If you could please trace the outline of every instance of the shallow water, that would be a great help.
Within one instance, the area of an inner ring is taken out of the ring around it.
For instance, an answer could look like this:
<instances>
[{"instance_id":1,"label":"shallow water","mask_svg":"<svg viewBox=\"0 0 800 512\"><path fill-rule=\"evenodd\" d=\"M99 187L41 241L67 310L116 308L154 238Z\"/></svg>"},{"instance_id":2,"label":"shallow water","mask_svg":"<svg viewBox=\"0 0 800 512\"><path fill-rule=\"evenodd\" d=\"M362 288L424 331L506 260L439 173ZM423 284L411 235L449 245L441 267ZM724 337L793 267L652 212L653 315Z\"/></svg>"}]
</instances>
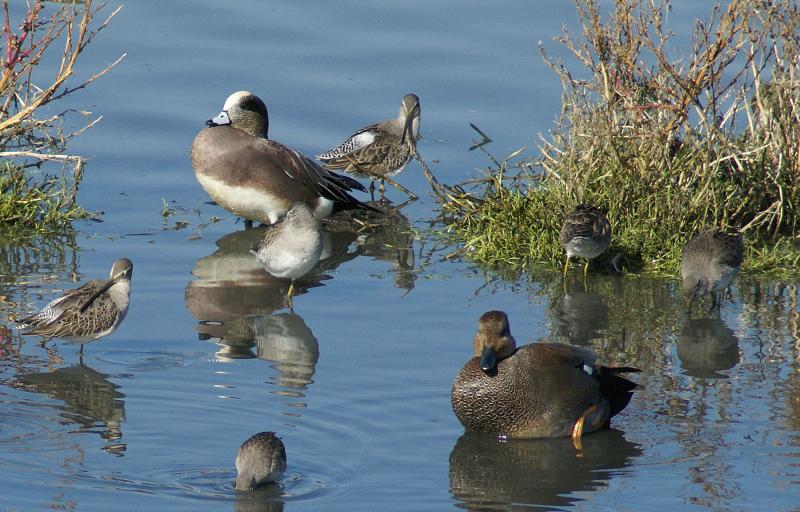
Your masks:
<instances>
[{"instance_id":1,"label":"shallow water","mask_svg":"<svg viewBox=\"0 0 800 512\"><path fill-rule=\"evenodd\" d=\"M247 233L231 215L212 205L194 178L187 155L192 138L232 91L250 88L270 105L271 136L311 155L328 148L363 124L394 116L403 93L417 92L423 105L421 152L441 181L456 182L490 165L483 155L466 149L480 138L467 125L472 121L496 141L487 147L500 158L523 146L533 146L559 111L560 86L536 54L536 45L573 21L574 10L564 2L423 3L223 2L178 0L159 3L130 3L91 46L79 69L89 74L127 51L122 66L70 98L74 105L105 117L98 126L73 141L70 151L92 156L80 194L85 207L103 211L103 223L85 222L60 240L0 243L2 319L32 311L79 282L106 275L113 260L126 255L134 261L132 304L127 319L112 336L86 346L82 362L74 344L21 339L13 332L0 332L0 477L3 509L159 510L414 510L515 508L617 510L791 510L799 504L800 397L797 284L740 278L720 318L686 319L674 280L591 273L584 284L577 266L563 284L557 269L531 272L512 282L444 256L452 250L423 233L435 212L418 165L413 162L398 180L422 196L388 229L372 234L329 233L329 253L316 270L300 280L294 315L280 307L288 283L267 276L247 252L259 231ZM464 434L449 405L450 383L470 354L476 319L489 308L507 310L518 342L548 338L594 348L606 362L640 367L640 390L608 431L586 436L579 455L568 440L506 441ZM233 492L235 450L244 439L261 430L277 431L287 447L289 467L280 484L249 493ZM671 14L683 30L696 14L679 2ZM162 219L162 199L178 210Z\"/></svg>"}]
</instances>

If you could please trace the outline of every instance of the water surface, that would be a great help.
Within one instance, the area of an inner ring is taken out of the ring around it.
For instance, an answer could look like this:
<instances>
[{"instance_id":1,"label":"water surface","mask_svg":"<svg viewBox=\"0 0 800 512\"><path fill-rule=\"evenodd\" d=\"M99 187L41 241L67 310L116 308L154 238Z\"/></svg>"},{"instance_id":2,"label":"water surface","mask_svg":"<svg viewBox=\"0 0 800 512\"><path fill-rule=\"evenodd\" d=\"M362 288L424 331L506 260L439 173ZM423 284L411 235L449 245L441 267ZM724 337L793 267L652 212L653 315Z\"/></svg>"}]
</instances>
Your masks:
<instances>
[{"instance_id":1,"label":"water surface","mask_svg":"<svg viewBox=\"0 0 800 512\"><path fill-rule=\"evenodd\" d=\"M574 9L564 2L465 4L461 2L353 2L178 1L130 3L90 47L79 66L87 74L127 52L123 65L68 100L103 117L100 125L73 141L70 151L92 156L79 197L87 208L104 211L102 223L79 223L61 239L0 243L3 319L31 311L82 280L104 276L115 259L125 255L135 262L129 317L112 336L87 346L82 361L74 345L20 338L12 332L0 331L0 473L4 509L158 510L414 510L523 508L601 510L791 510L799 504L800 404L797 283L740 278L720 317L687 319L674 280L611 275L599 268L584 282L577 266L563 283L557 269L536 270L511 281L443 256L453 251L425 233L436 210L416 162L397 178L424 198L408 207L385 229L367 233L330 232L327 258L299 282L294 314L281 307L288 283L266 275L247 252L260 231L246 232L233 216L211 204L193 176L187 153L193 137L231 92L247 88L268 101L272 137L310 154L324 151L364 124L394 116L404 93L418 93L423 108L421 152L441 181L457 182L490 166L484 155L466 150L479 137L467 125L474 122L495 141L487 147L500 158L523 146L533 147L559 112L560 85L537 56L536 47L574 21ZM594 348L606 362L640 367L640 391L608 431L586 436L581 454L566 440L506 441L464 434L449 405L450 383L469 355L477 317L489 308L506 310L519 343L544 338ZM287 447L289 468L279 484L251 493L233 492L235 450L244 439L261 430L277 431ZM684 31L697 13L679 3L671 15ZM160 214L165 201L177 210L165 219Z\"/></svg>"}]
</instances>

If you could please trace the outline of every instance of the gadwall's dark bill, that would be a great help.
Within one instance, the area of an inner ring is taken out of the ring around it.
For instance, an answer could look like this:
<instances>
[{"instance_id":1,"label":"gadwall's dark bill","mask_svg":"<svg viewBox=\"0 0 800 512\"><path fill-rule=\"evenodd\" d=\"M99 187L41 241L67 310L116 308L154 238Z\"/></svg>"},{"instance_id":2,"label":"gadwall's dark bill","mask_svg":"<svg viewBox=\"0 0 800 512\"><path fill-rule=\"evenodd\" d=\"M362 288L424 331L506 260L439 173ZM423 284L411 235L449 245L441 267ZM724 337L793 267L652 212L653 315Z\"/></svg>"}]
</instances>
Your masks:
<instances>
[{"instance_id":1,"label":"gadwall's dark bill","mask_svg":"<svg viewBox=\"0 0 800 512\"><path fill-rule=\"evenodd\" d=\"M720 297L728 288L737 274L744 258L744 242L741 234L737 232L726 232L719 229L711 229L698 232L683 248L681 263L682 291L687 304L689 314L695 300L708 293L712 294L712 303L709 313L720 307Z\"/></svg>"},{"instance_id":2,"label":"gadwall's dark bill","mask_svg":"<svg viewBox=\"0 0 800 512\"><path fill-rule=\"evenodd\" d=\"M323 249L322 237L319 220L314 216L310 208L305 203L299 202L293 205L284 218L267 228L262 237L252 251L260 263L264 266L266 271L275 277L292 279L287 296L287 305L293 309L292 296L295 280L309 272L319 260Z\"/></svg>"},{"instance_id":3,"label":"gadwall's dark bill","mask_svg":"<svg viewBox=\"0 0 800 512\"><path fill-rule=\"evenodd\" d=\"M285 472L287 464L285 448L281 440L272 432L261 432L250 437L239 448L236 458L236 464L237 474L235 488L240 491L251 490L259 485L273 482Z\"/></svg>"},{"instance_id":4,"label":"gadwall's dark bill","mask_svg":"<svg viewBox=\"0 0 800 512\"><path fill-rule=\"evenodd\" d=\"M584 204L579 204L572 213L566 216L563 220L559 238L566 251L566 260L563 274L566 275L570 258L574 256L585 258L584 275L588 272L589 261L603 253L609 246L611 239L611 226L607 218L599 208Z\"/></svg>"},{"instance_id":5,"label":"gadwall's dark bill","mask_svg":"<svg viewBox=\"0 0 800 512\"><path fill-rule=\"evenodd\" d=\"M324 218L337 211L356 208L374 210L351 196L348 192L354 190L366 191L362 184L351 178L328 171L300 153L280 143L267 138L269 125L266 105L258 97L247 91L239 91L228 97L221 113L207 122L208 126L197 135L191 148L191 159L198 181L216 203L251 223L257 221L267 224L275 223L296 202L305 202L318 218Z\"/></svg>"},{"instance_id":6,"label":"gadwall's dark bill","mask_svg":"<svg viewBox=\"0 0 800 512\"><path fill-rule=\"evenodd\" d=\"M454 412L466 430L522 438L539 438L571 436L576 447L580 448L580 438L584 431L589 432L608 427L610 418L625 409L637 385L617 374L639 371L635 368L623 367L615 368L595 365L596 355L588 350L562 344L538 343L517 348L505 313L501 311L489 311L480 317L478 331L473 340L474 357L467 362L456 377L451 390L451 401Z\"/></svg>"},{"instance_id":7,"label":"gadwall's dark bill","mask_svg":"<svg viewBox=\"0 0 800 512\"><path fill-rule=\"evenodd\" d=\"M17 321L23 334L40 336L46 339L57 337L82 344L79 352L83 354L83 344L111 334L125 318L128 308L133 264L128 258L122 258L113 263L108 280L90 280L78 288L70 290L48 304L41 311Z\"/></svg>"},{"instance_id":8,"label":"gadwall's dark bill","mask_svg":"<svg viewBox=\"0 0 800 512\"><path fill-rule=\"evenodd\" d=\"M421 111L419 99L415 94L407 94L403 98L397 117L362 128L348 138L339 146L317 156L324 166L329 168L353 173L371 179L370 192L374 193L374 180L381 179L380 192L384 196L384 181L388 181L393 185L413 198L418 197L390 178L404 169L416 152L416 143L419 138Z\"/></svg>"}]
</instances>

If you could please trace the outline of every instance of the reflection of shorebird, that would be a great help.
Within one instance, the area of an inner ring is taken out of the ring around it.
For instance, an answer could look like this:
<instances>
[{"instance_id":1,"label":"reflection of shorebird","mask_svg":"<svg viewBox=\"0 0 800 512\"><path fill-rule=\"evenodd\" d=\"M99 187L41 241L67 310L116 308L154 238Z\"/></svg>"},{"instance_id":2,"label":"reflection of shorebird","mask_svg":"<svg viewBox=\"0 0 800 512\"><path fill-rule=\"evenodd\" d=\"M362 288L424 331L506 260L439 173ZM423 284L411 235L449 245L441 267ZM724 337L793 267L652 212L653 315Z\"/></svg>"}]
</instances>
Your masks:
<instances>
[{"instance_id":1,"label":"reflection of shorebird","mask_svg":"<svg viewBox=\"0 0 800 512\"><path fill-rule=\"evenodd\" d=\"M397 117L361 129L352 135L337 147L317 156L324 166L329 168L353 173L371 179L370 192L374 194L374 180L381 179L380 192L384 196L384 181L387 181L415 200L417 196L394 181L391 177L402 171L416 152L416 143L419 138L419 133L421 110L419 99L415 94L407 94L403 98Z\"/></svg>"},{"instance_id":2,"label":"reflection of shorebird","mask_svg":"<svg viewBox=\"0 0 800 512\"><path fill-rule=\"evenodd\" d=\"M307 157L288 147L267 138L269 125L267 109L263 101L250 92L240 91L228 97L220 114L207 122L208 127L199 132L192 145L191 159L198 181L215 202L224 208L245 219L249 227L254 220L264 223L275 223L296 201L305 202L318 218L326 217L339 210L356 208L371 209L347 193L353 189L366 191L362 184L351 178L328 171Z\"/></svg>"},{"instance_id":3,"label":"reflection of shorebird","mask_svg":"<svg viewBox=\"0 0 800 512\"><path fill-rule=\"evenodd\" d=\"M718 318L689 318L686 324L682 329L677 341L677 355L686 374L696 377L711 378L727 378L724 374L717 373L718 371L732 369L739 361L739 355L738 340L733 331Z\"/></svg>"},{"instance_id":4,"label":"reflection of shorebird","mask_svg":"<svg viewBox=\"0 0 800 512\"><path fill-rule=\"evenodd\" d=\"M712 294L712 303L709 313L720 306L720 297L727 289L737 274L744 258L744 244L741 234L737 232L725 232L718 229L699 231L684 247L682 253L681 265L682 289L689 313L695 300L708 293Z\"/></svg>"},{"instance_id":5,"label":"reflection of shorebird","mask_svg":"<svg viewBox=\"0 0 800 512\"><path fill-rule=\"evenodd\" d=\"M415 271L414 232L408 218L400 213L398 209L392 208L387 211L383 224L365 232L359 237L358 242L362 254L368 256L391 263L393 267L393 279L395 287L409 292L414 288L417 275Z\"/></svg>"},{"instance_id":6,"label":"reflection of shorebird","mask_svg":"<svg viewBox=\"0 0 800 512\"><path fill-rule=\"evenodd\" d=\"M236 482L236 490L251 490L261 484L274 482L286 469L286 454L284 445L278 437L272 432L261 432L250 437L241 445L237 453L236 460L237 475Z\"/></svg>"},{"instance_id":7,"label":"reflection of shorebird","mask_svg":"<svg viewBox=\"0 0 800 512\"><path fill-rule=\"evenodd\" d=\"M49 303L40 311L19 321L22 334L40 336L46 339L60 337L67 340L81 343L80 353L83 354L83 344L111 334L125 318L128 308L133 264L129 259L123 258L114 262L108 280L92 280L75 289L69 290L65 294Z\"/></svg>"},{"instance_id":8,"label":"reflection of shorebird","mask_svg":"<svg viewBox=\"0 0 800 512\"><path fill-rule=\"evenodd\" d=\"M609 308L606 304L601 294L588 291L584 280L576 279L577 283L568 284L569 276L564 282L564 294L562 300L551 300L551 309L554 321L555 332L567 338L571 344L586 345L591 340L602 336L602 331L608 327L609 319Z\"/></svg>"},{"instance_id":9,"label":"reflection of shorebird","mask_svg":"<svg viewBox=\"0 0 800 512\"><path fill-rule=\"evenodd\" d=\"M309 272L319 260L323 247L319 221L305 203L295 203L283 219L268 227L253 251L259 262L263 264L267 272L276 277L283 278L289 278L291 282L287 295L287 305L292 309L292 294L295 280Z\"/></svg>"},{"instance_id":10,"label":"reflection of shorebird","mask_svg":"<svg viewBox=\"0 0 800 512\"><path fill-rule=\"evenodd\" d=\"M619 373L639 371L629 367L613 368L595 365L596 355L590 351L562 344L548 343L536 343L517 348L505 312L491 310L480 317L478 331L474 339L474 351L476 355L465 364L453 383L451 395L453 410L460 421L468 431L480 432L530 438L571 436L578 449L583 431L590 432L607 427L611 418L626 407L636 386L632 381L619 377Z\"/></svg>"},{"instance_id":11,"label":"reflection of shorebird","mask_svg":"<svg viewBox=\"0 0 800 512\"><path fill-rule=\"evenodd\" d=\"M105 427L101 435L105 440L116 441L122 437L121 426L125 419L124 396L119 390L119 386L109 381L108 375L98 372L83 364L39 373L30 373L18 375L15 386L27 390L42 393L65 402L66 406L64 416L68 421L78 423L85 431L97 432L100 422ZM116 443L105 448L110 451L119 451L124 449L124 445Z\"/></svg>"},{"instance_id":12,"label":"reflection of shorebird","mask_svg":"<svg viewBox=\"0 0 800 512\"><path fill-rule=\"evenodd\" d=\"M600 493L614 474L628 465L643 452L639 446L626 440L620 431L612 430L596 433L586 444L580 457L576 457L574 447L567 439L511 440L500 442L493 436L465 432L457 441L450 454L449 461L450 492L460 503L457 508L467 510L506 510L531 509L562 510L578 501L591 498L594 493Z\"/></svg>"},{"instance_id":13,"label":"reflection of shorebird","mask_svg":"<svg viewBox=\"0 0 800 512\"><path fill-rule=\"evenodd\" d=\"M589 261L603 253L609 246L611 239L611 226L608 220L601 210L593 206L583 204L579 204L572 213L564 218L560 234L560 241L566 250L566 257L564 273L566 275L570 258L574 256L585 258L584 275L588 272Z\"/></svg>"},{"instance_id":14,"label":"reflection of shorebird","mask_svg":"<svg viewBox=\"0 0 800 512\"><path fill-rule=\"evenodd\" d=\"M279 373L275 380L277 385L299 391L284 393L302 397L301 390L305 390L311 382L319 356L319 344L312 332L301 317L293 313L281 313L267 316L254 316L248 318L248 323L254 336L258 358L275 363L274 367Z\"/></svg>"},{"instance_id":15,"label":"reflection of shorebird","mask_svg":"<svg viewBox=\"0 0 800 512\"><path fill-rule=\"evenodd\" d=\"M216 241L217 249L211 254L197 260L191 274L195 277L188 281L185 290L186 307L198 323L195 327L201 339L210 339L224 346L218 355L226 357L253 357L254 331L249 318L266 316L285 307L285 298L289 283L267 273L250 251L260 238L266 226L255 229L235 231L224 236ZM323 260L309 273L295 281L293 296L301 294L314 287L322 286L323 281L331 278L323 273L358 256L358 251L351 250L356 234L346 231L332 232L323 231Z\"/></svg>"}]
</instances>

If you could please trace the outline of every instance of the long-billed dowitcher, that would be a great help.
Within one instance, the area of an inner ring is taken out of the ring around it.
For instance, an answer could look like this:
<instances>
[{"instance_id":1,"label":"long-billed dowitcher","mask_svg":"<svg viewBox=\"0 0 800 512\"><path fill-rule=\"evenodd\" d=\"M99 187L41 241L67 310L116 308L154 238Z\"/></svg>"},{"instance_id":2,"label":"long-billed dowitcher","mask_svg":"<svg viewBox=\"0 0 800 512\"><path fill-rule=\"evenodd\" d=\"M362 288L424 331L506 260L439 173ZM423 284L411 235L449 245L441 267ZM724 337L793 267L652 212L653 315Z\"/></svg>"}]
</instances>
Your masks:
<instances>
[{"instance_id":1,"label":"long-billed dowitcher","mask_svg":"<svg viewBox=\"0 0 800 512\"><path fill-rule=\"evenodd\" d=\"M317 156L324 166L329 168L353 173L371 179L370 192L374 193L374 180L381 179L380 191L382 197L384 193L384 181L388 181L411 198L417 198L414 194L394 181L392 177L404 169L416 152L416 143L419 137L421 110L419 99L415 94L407 94L403 98L397 117L362 128L348 138L339 146Z\"/></svg>"},{"instance_id":2,"label":"long-billed dowitcher","mask_svg":"<svg viewBox=\"0 0 800 512\"><path fill-rule=\"evenodd\" d=\"M272 432L261 432L245 440L238 450L236 458L237 477L235 486L236 490L251 490L261 484L273 482L285 472L287 465L285 448L281 440Z\"/></svg>"},{"instance_id":3,"label":"long-billed dowitcher","mask_svg":"<svg viewBox=\"0 0 800 512\"><path fill-rule=\"evenodd\" d=\"M609 246L611 239L611 226L607 218L599 208L584 204L579 204L572 213L566 216L563 220L559 238L566 251L566 259L564 269L564 275L566 275L570 258L574 256L585 258L584 275L588 272L589 261L603 253Z\"/></svg>"},{"instance_id":4,"label":"long-billed dowitcher","mask_svg":"<svg viewBox=\"0 0 800 512\"><path fill-rule=\"evenodd\" d=\"M240 91L228 96L221 113L206 123L208 127L199 132L192 145L191 158L197 179L214 201L224 208L245 219L248 226L254 221L273 224L296 202L301 201L310 206L317 218L324 218L337 211L356 208L374 210L347 193L353 189L366 191L362 184L351 178L328 171L300 153L280 143L267 138L269 125L267 107L261 99L248 91Z\"/></svg>"},{"instance_id":5,"label":"long-billed dowitcher","mask_svg":"<svg viewBox=\"0 0 800 512\"><path fill-rule=\"evenodd\" d=\"M319 260L322 252L323 245L319 220L314 216L310 208L305 203L299 202L293 205L284 218L272 225L267 227L262 237L253 249L253 253L269 274L279 278L290 278L291 282L287 295L287 304L289 308L293 309L292 296L295 280L310 271Z\"/></svg>"},{"instance_id":6,"label":"long-billed dowitcher","mask_svg":"<svg viewBox=\"0 0 800 512\"><path fill-rule=\"evenodd\" d=\"M625 408L630 400L637 385L617 374L638 371L634 368L625 367L613 368L595 365L596 355L588 350L557 343L535 343L518 348L510 330L507 315L501 311L489 311L481 316L473 344L475 356L464 365L452 385L451 400L454 412L466 430L525 438L534 438L572 436L575 446L580 448L580 437L584 431L591 432L608 426L609 419Z\"/></svg>"},{"instance_id":7,"label":"long-billed dowitcher","mask_svg":"<svg viewBox=\"0 0 800 512\"><path fill-rule=\"evenodd\" d=\"M48 304L41 311L17 321L23 335L37 335L47 339L58 337L71 341L81 343L80 353L83 354L83 344L111 334L125 318L128 308L133 264L128 258L122 258L114 262L108 280L90 280L78 288L70 290Z\"/></svg>"},{"instance_id":8,"label":"long-billed dowitcher","mask_svg":"<svg viewBox=\"0 0 800 512\"><path fill-rule=\"evenodd\" d=\"M737 274L744 258L744 243L741 234L737 232L726 232L716 228L699 232L683 247L681 262L682 290L690 314L695 300L710 292L712 296L712 303L709 313L720 306L720 297L727 289Z\"/></svg>"}]
</instances>

